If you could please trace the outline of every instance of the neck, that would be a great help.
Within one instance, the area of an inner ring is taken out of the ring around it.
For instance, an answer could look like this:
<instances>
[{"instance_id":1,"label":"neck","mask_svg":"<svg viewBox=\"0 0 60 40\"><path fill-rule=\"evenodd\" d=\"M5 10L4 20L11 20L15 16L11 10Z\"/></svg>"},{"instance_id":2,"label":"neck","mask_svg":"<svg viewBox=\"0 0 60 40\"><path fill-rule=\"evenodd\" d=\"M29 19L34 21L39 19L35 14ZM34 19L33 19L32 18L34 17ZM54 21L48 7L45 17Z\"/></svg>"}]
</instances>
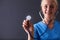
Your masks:
<instances>
[{"instance_id":1,"label":"neck","mask_svg":"<svg viewBox=\"0 0 60 40\"><path fill-rule=\"evenodd\" d=\"M53 28L54 20L55 19L49 20L43 19L43 22L47 24L50 30L51 29Z\"/></svg>"}]
</instances>

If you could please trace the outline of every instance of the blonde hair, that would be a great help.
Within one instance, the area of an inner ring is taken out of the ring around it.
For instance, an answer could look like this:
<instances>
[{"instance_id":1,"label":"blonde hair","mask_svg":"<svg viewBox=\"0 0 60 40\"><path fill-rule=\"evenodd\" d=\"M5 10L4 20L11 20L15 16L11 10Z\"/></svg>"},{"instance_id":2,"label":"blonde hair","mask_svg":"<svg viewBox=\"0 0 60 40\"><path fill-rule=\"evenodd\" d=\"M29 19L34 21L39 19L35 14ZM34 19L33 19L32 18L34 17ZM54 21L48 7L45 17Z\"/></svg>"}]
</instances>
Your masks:
<instances>
[{"instance_id":1,"label":"blonde hair","mask_svg":"<svg viewBox=\"0 0 60 40\"><path fill-rule=\"evenodd\" d=\"M58 4L57 0L51 0L56 6L58 9ZM41 0L41 8L44 2L42 2L47 0Z\"/></svg>"}]
</instances>

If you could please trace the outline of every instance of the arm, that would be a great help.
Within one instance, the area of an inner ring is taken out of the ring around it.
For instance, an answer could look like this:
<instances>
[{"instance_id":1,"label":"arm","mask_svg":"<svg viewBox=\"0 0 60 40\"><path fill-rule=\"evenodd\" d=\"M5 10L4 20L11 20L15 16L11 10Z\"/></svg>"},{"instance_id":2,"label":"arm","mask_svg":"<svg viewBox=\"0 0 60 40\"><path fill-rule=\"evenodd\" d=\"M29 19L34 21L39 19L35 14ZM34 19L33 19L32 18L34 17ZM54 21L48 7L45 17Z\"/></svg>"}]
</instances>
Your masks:
<instances>
[{"instance_id":1,"label":"arm","mask_svg":"<svg viewBox=\"0 0 60 40\"><path fill-rule=\"evenodd\" d=\"M32 39L31 35L34 36L34 29L33 24L31 24L28 20L24 20L23 22L23 26L22 24L23 28L28 35L28 40L33 40L33 37ZM28 22L29 22L29 23L28 24Z\"/></svg>"},{"instance_id":2,"label":"arm","mask_svg":"<svg viewBox=\"0 0 60 40\"><path fill-rule=\"evenodd\" d=\"M30 35L29 33L28 36L28 40L34 40Z\"/></svg>"}]
</instances>

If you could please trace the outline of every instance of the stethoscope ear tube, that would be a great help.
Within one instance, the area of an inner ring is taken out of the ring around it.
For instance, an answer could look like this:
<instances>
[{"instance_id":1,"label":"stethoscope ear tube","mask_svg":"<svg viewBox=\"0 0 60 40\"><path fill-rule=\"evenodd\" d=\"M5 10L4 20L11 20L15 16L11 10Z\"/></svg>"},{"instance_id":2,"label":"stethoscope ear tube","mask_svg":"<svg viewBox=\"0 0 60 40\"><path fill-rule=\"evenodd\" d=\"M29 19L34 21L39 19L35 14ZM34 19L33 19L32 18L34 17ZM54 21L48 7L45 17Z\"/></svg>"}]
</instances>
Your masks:
<instances>
[{"instance_id":1,"label":"stethoscope ear tube","mask_svg":"<svg viewBox=\"0 0 60 40\"><path fill-rule=\"evenodd\" d=\"M43 17L40 10L39 13L39 14L42 20L43 20Z\"/></svg>"}]
</instances>

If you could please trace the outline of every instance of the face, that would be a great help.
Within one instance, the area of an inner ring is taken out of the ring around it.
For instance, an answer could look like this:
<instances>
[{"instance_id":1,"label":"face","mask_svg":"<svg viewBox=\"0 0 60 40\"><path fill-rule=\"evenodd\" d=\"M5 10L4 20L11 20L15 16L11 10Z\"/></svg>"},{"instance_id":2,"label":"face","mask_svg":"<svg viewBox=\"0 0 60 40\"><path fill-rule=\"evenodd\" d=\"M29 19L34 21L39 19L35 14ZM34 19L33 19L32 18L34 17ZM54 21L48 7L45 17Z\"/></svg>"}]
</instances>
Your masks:
<instances>
[{"instance_id":1,"label":"face","mask_svg":"<svg viewBox=\"0 0 60 40\"><path fill-rule=\"evenodd\" d=\"M43 0L42 3L43 1L41 8L42 6L42 11L45 19L46 18L48 20L52 19L56 16L55 15L57 8L55 2L54 2L51 0Z\"/></svg>"}]
</instances>

